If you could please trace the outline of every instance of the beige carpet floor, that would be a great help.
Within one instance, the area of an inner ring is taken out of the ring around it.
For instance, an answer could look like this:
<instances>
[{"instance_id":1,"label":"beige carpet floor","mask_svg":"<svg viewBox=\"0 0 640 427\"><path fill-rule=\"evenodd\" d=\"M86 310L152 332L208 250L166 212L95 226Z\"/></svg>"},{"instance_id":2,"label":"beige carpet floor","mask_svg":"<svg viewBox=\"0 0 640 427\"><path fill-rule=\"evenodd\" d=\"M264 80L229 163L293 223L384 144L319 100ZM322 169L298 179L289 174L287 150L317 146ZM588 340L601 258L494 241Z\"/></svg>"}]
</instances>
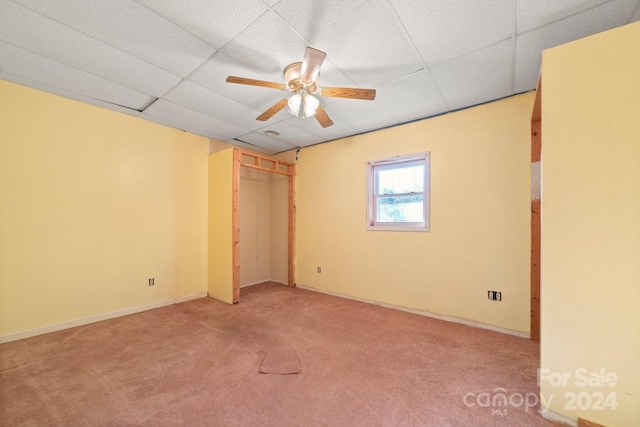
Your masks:
<instances>
[{"instance_id":1,"label":"beige carpet floor","mask_svg":"<svg viewBox=\"0 0 640 427\"><path fill-rule=\"evenodd\" d=\"M522 400L537 397L536 370L539 364L539 346L530 340L479 329L273 283L243 288L240 304L232 306L204 298L133 315L0 345L0 425L5 426L330 426L552 426ZM486 404L501 392L508 398L506 406ZM260 373L263 363L277 374Z\"/></svg>"}]
</instances>

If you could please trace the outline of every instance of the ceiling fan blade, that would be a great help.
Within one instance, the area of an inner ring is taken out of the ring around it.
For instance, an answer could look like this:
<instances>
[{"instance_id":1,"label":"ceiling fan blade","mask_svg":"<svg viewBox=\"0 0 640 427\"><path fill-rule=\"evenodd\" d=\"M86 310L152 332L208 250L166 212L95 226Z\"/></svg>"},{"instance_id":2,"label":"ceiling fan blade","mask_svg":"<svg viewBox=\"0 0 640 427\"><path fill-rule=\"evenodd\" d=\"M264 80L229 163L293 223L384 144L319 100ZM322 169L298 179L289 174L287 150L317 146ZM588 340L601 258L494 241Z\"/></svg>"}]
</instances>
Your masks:
<instances>
[{"instance_id":1,"label":"ceiling fan blade","mask_svg":"<svg viewBox=\"0 0 640 427\"><path fill-rule=\"evenodd\" d=\"M334 124L324 109L320 106L319 106L316 111L315 117L321 125L324 128L328 127Z\"/></svg>"},{"instance_id":2,"label":"ceiling fan blade","mask_svg":"<svg viewBox=\"0 0 640 427\"><path fill-rule=\"evenodd\" d=\"M326 53L316 49L310 47L306 47L305 54L301 67L301 74L300 79L304 82L310 83L315 81L319 72L321 66L323 62L326 57Z\"/></svg>"},{"instance_id":3,"label":"ceiling fan blade","mask_svg":"<svg viewBox=\"0 0 640 427\"><path fill-rule=\"evenodd\" d=\"M267 120L287 106L288 102L288 98L279 101L259 116L255 120L265 121Z\"/></svg>"},{"instance_id":4,"label":"ceiling fan blade","mask_svg":"<svg viewBox=\"0 0 640 427\"><path fill-rule=\"evenodd\" d=\"M257 86L270 88L284 90L287 88L285 85L278 83L252 79L240 77L232 76L228 76L225 82L240 84Z\"/></svg>"},{"instance_id":5,"label":"ceiling fan blade","mask_svg":"<svg viewBox=\"0 0 640 427\"><path fill-rule=\"evenodd\" d=\"M368 100L374 100L376 95L376 90L374 89L353 88L331 87L324 88L320 88L318 92L321 96L334 97Z\"/></svg>"}]
</instances>

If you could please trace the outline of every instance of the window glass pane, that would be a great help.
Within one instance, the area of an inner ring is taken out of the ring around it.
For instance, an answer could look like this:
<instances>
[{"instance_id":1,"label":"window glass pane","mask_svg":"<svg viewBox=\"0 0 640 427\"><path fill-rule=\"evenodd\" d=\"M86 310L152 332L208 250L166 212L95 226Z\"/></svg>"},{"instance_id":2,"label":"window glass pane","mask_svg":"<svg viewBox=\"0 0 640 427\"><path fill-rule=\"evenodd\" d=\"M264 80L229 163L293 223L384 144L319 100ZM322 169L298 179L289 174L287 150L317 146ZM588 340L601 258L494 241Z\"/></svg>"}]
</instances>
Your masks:
<instances>
[{"instance_id":1,"label":"window glass pane","mask_svg":"<svg viewBox=\"0 0 640 427\"><path fill-rule=\"evenodd\" d=\"M414 196L386 197L381 197L377 198L376 209L376 222L424 222L424 195L416 195Z\"/></svg>"},{"instance_id":2,"label":"window glass pane","mask_svg":"<svg viewBox=\"0 0 640 427\"><path fill-rule=\"evenodd\" d=\"M377 194L381 195L392 194L399 194L415 192L423 192L424 186L424 164L413 164L408 166L394 165L394 168L378 168L377 173L378 183Z\"/></svg>"}]
</instances>

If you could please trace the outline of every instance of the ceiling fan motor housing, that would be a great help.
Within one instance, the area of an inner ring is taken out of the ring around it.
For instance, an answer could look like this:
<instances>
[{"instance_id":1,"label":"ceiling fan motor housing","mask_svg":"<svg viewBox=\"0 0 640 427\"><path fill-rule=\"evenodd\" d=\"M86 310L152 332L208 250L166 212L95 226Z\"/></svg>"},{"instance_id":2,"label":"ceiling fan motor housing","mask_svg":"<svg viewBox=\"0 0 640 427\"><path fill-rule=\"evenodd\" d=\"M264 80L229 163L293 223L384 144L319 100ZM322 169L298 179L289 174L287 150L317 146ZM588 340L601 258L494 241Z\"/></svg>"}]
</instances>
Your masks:
<instances>
[{"instance_id":1,"label":"ceiling fan motor housing","mask_svg":"<svg viewBox=\"0 0 640 427\"><path fill-rule=\"evenodd\" d=\"M311 81L306 82L301 79L301 75L302 62L296 62L289 65L285 68L283 73L285 82L291 92L297 92L303 89L308 93L315 93L318 88L320 73L318 72L311 76Z\"/></svg>"}]
</instances>

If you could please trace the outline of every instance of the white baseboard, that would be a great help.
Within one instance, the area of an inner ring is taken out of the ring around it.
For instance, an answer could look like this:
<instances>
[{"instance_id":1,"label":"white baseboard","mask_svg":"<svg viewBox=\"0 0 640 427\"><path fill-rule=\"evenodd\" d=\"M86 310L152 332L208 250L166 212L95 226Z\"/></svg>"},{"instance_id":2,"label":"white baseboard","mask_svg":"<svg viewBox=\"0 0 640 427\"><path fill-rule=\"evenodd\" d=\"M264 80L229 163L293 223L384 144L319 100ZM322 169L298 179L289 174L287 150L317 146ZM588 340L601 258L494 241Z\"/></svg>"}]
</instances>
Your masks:
<instances>
[{"instance_id":1,"label":"white baseboard","mask_svg":"<svg viewBox=\"0 0 640 427\"><path fill-rule=\"evenodd\" d=\"M576 427L578 426L578 422L548 409L540 409L539 412L543 418L547 419L554 422L560 423L567 426Z\"/></svg>"},{"instance_id":2,"label":"white baseboard","mask_svg":"<svg viewBox=\"0 0 640 427\"><path fill-rule=\"evenodd\" d=\"M463 324L469 326L493 331L509 335L525 338L529 338L529 333L512 330L457 317L442 315L423 310L418 310L361 298L335 292L327 291L303 285L297 284L296 287L303 289L357 301L376 305L387 308L394 309L424 316L455 323Z\"/></svg>"},{"instance_id":3,"label":"white baseboard","mask_svg":"<svg viewBox=\"0 0 640 427\"><path fill-rule=\"evenodd\" d=\"M198 293L156 302L110 312L78 319L71 320L18 332L0 335L0 344L23 339L39 335L88 324L149 310L208 296L206 292Z\"/></svg>"}]
</instances>

